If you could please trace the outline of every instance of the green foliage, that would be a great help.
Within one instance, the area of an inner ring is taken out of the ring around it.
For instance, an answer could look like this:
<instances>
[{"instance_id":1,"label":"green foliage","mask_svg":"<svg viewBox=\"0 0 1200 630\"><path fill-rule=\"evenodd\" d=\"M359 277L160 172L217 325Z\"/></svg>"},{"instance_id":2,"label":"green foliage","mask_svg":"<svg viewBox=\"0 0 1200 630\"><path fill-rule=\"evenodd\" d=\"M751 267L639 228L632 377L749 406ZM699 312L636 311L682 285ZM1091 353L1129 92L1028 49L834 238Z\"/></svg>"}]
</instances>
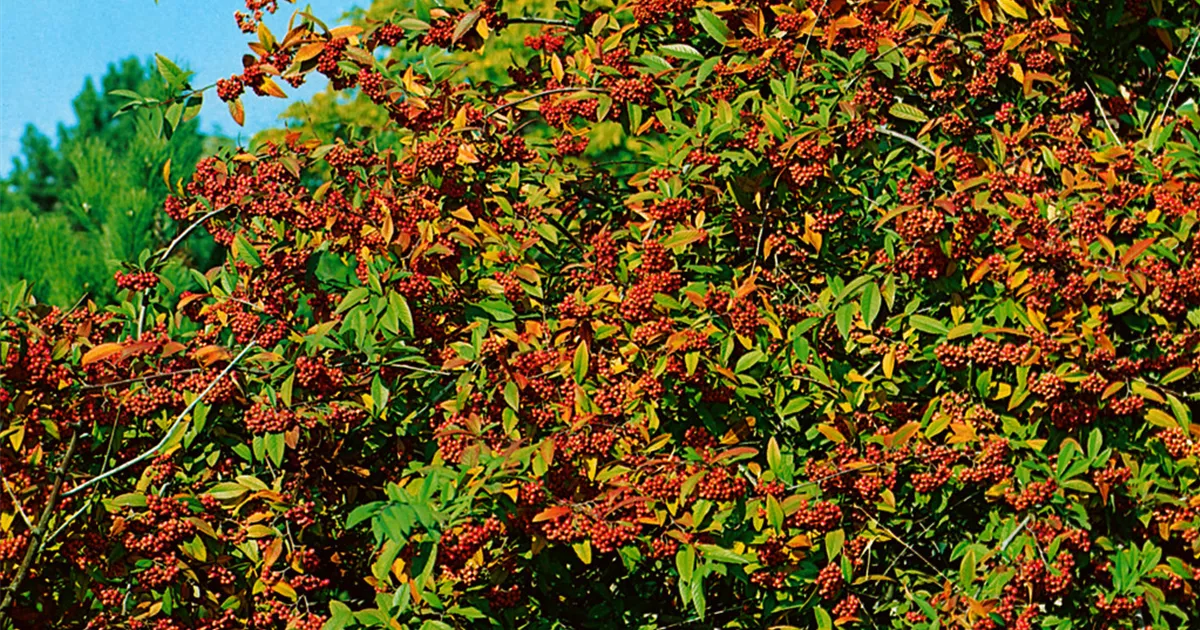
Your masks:
<instances>
[{"instance_id":1,"label":"green foliage","mask_svg":"<svg viewBox=\"0 0 1200 630\"><path fill-rule=\"evenodd\" d=\"M1066 3L1049 0L745 3L663 0L536 5L489 1L449 4L412 0L334 28L303 12L276 34L254 16L238 16L255 53L216 88L236 118L247 90L270 96L319 72L348 97L318 101L320 123L200 160L189 186L166 203L174 220L208 233L222 258L188 269L193 288L164 276L163 252L141 251L116 306L58 311L36 307L17 289L0 304L0 444L7 501L0 504L0 562L15 625L308 628L916 628L1195 628L1200 575L1200 232L1200 114L1195 105L1200 12L1193 2ZM194 95L173 70L178 95L129 99L139 110L169 111ZM37 560L35 573L21 573L21 549Z\"/></svg>"},{"instance_id":2,"label":"green foliage","mask_svg":"<svg viewBox=\"0 0 1200 630\"><path fill-rule=\"evenodd\" d=\"M182 124L169 139L162 136L162 113L156 110L119 111L128 98L122 92L136 92L165 99L170 89L166 81L149 66L132 57L109 67L98 88L90 77L72 104L77 121L72 127L59 126L55 143L30 125L22 137L22 152L9 176L0 183L0 220L7 225L5 246L0 252L0 288L24 279L41 301L66 307L86 295L104 304L115 298L113 276L123 261L135 260L141 251L161 245L169 236L161 209L168 190L162 172L169 159L175 178L188 176L209 141L200 133L197 119ZM212 247L193 241L191 255L207 258Z\"/></svg>"}]
</instances>

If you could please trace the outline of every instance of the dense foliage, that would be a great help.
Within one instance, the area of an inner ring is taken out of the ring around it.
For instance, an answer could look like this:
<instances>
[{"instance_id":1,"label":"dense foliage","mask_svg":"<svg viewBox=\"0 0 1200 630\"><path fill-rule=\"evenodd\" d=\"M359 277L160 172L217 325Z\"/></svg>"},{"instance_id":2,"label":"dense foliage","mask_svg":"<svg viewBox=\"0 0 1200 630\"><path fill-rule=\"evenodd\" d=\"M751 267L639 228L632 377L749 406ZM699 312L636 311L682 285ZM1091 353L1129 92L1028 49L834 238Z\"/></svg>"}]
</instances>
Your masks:
<instances>
[{"instance_id":1,"label":"dense foliage","mask_svg":"<svg viewBox=\"0 0 1200 630\"><path fill-rule=\"evenodd\" d=\"M205 159L164 205L182 232L205 230L228 254L221 265L193 272L201 291L183 291L155 275L169 249L142 258L118 308L40 309L11 296L0 333L5 603L15 625L106 628L599 627L1194 628L1200 566L1200 431L1193 425L1200 337L1200 242L1195 233L1200 187L1200 119L1190 67L1200 34L1193 2L1007 0L866 2L654 0L530 3L379 2L354 24L331 28L305 12L274 33L265 26L277 3L251 0L238 23L257 36L240 72L214 86L237 120L248 92L278 96L316 72L378 108L339 125L294 130L271 142Z\"/></svg>"},{"instance_id":2,"label":"dense foliage","mask_svg":"<svg viewBox=\"0 0 1200 630\"><path fill-rule=\"evenodd\" d=\"M103 305L115 300L114 274L125 261L135 261L142 250L162 246L172 235L167 232L171 221L160 210L169 191L160 174L168 159L177 174L190 173L206 146L217 140L199 133L199 120L182 121L169 137L163 137L163 111L149 109L117 115L132 92L166 99L170 86L155 68L132 57L110 66L97 85L89 76L71 105L77 121L73 126L59 125L54 142L31 125L22 135L21 152L7 177L0 179L0 289L25 281L37 299L67 308L86 296ZM185 252L207 259L213 248L201 242L191 242Z\"/></svg>"}]
</instances>

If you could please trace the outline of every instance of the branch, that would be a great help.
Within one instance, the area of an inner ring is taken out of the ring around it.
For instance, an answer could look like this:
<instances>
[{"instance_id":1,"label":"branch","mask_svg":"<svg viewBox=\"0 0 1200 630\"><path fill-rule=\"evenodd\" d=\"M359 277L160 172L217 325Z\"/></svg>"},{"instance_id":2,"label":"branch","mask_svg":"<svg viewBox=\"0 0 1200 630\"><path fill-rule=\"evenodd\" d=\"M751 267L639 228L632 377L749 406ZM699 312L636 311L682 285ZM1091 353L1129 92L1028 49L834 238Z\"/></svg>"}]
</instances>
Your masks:
<instances>
[{"instance_id":1,"label":"branch","mask_svg":"<svg viewBox=\"0 0 1200 630\"><path fill-rule=\"evenodd\" d=\"M232 369L256 344L256 340L251 340L234 358L208 385L176 418L159 443L130 460L64 493L64 496L70 496L79 492L84 489L135 465L140 462L151 457L171 439L174 432L184 419L192 410L215 386L219 381L229 373Z\"/></svg>"},{"instance_id":2,"label":"branch","mask_svg":"<svg viewBox=\"0 0 1200 630\"><path fill-rule=\"evenodd\" d=\"M890 129L883 125L878 125L874 128L879 132L891 136L904 141L933 156L937 156L934 151L914 138L899 132Z\"/></svg>"},{"instance_id":3,"label":"branch","mask_svg":"<svg viewBox=\"0 0 1200 630\"><path fill-rule=\"evenodd\" d=\"M1185 60L1184 65L1166 98L1164 103L1163 110L1159 115L1158 125L1161 126L1163 121L1170 106L1171 101L1177 89L1187 72L1191 60L1195 51L1197 43L1200 42L1200 35L1193 38L1192 45Z\"/></svg>"},{"instance_id":4,"label":"branch","mask_svg":"<svg viewBox=\"0 0 1200 630\"><path fill-rule=\"evenodd\" d=\"M567 20L535 17L512 17L505 20L509 24L536 24L553 25L569 27L577 27L575 23Z\"/></svg>"},{"instance_id":5,"label":"branch","mask_svg":"<svg viewBox=\"0 0 1200 630\"><path fill-rule=\"evenodd\" d=\"M0 626L9 619L8 610L12 603L21 584L41 549L40 540L46 529L49 520L57 503L67 467L73 455L78 442L80 432L77 427L73 432L66 452L55 473L55 478L46 504L40 516L37 526L31 530L30 540L21 564L6 590L3 600L0 604Z\"/></svg>"},{"instance_id":6,"label":"branch","mask_svg":"<svg viewBox=\"0 0 1200 630\"><path fill-rule=\"evenodd\" d=\"M509 108L517 106L526 102L540 98L544 96L559 93L574 92L583 91L599 93L607 92L605 88L585 87L566 87L562 88L556 88L536 93L507 103L498 107L485 115L485 119L493 116Z\"/></svg>"},{"instance_id":7,"label":"branch","mask_svg":"<svg viewBox=\"0 0 1200 630\"><path fill-rule=\"evenodd\" d=\"M159 258L159 262L164 262L178 245L189 233L209 219L218 214L224 212L226 208L222 208L210 211L191 224L176 237L167 247Z\"/></svg>"}]
</instances>

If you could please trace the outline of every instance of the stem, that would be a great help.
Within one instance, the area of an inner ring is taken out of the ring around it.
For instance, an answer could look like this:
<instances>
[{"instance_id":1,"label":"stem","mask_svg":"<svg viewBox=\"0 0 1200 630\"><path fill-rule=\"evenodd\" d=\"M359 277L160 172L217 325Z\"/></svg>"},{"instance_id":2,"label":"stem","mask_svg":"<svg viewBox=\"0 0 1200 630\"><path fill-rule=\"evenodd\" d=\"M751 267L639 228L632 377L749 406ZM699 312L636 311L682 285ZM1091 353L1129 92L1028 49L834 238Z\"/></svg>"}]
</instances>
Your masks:
<instances>
[{"instance_id":1,"label":"stem","mask_svg":"<svg viewBox=\"0 0 1200 630\"><path fill-rule=\"evenodd\" d=\"M899 139L904 141L931 155L936 156L936 153L931 149L914 138L899 132L890 129L883 125L878 125L875 129L879 132Z\"/></svg>"},{"instance_id":2,"label":"stem","mask_svg":"<svg viewBox=\"0 0 1200 630\"><path fill-rule=\"evenodd\" d=\"M191 224L176 237L167 247L159 258L159 262L165 262L169 256L177 246L189 233L209 219L227 209L223 207L219 209L213 210L207 213Z\"/></svg>"},{"instance_id":3,"label":"stem","mask_svg":"<svg viewBox=\"0 0 1200 630\"><path fill-rule=\"evenodd\" d=\"M1163 109L1159 117L1158 124L1160 127L1170 106L1171 101L1177 89L1187 72L1191 60L1195 51L1197 43L1200 42L1200 35L1193 37L1193 41L1180 73L1167 96L1164 103Z\"/></svg>"},{"instance_id":4,"label":"stem","mask_svg":"<svg viewBox=\"0 0 1200 630\"><path fill-rule=\"evenodd\" d=\"M556 88L536 93L507 103L498 107L485 115L485 119L493 116L509 108L517 106L526 102L540 98L544 96L559 93L584 91L600 93L608 92L605 88L585 87L565 87L563 88Z\"/></svg>"},{"instance_id":5,"label":"stem","mask_svg":"<svg viewBox=\"0 0 1200 630\"><path fill-rule=\"evenodd\" d=\"M174 432L189 413L215 386L221 379L227 375L238 362L256 345L256 341L252 339L242 350L208 385L176 418L159 443L124 463L83 483L64 493L64 496L70 496L80 491L137 464L152 456L170 440Z\"/></svg>"},{"instance_id":6,"label":"stem","mask_svg":"<svg viewBox=\"0 0 1200 630\"><path fill-rule=\"evenodd\" d=\"M0 604L0 624L4 624L9 618L8 610L15 598L20 586L40 551L40 540L46 529L51 515L54 511L65 476L66 469L73 455L78 442L80 432L77 427L73 432L66 452L55 473L55 477L48 500L40 516L37 526L31 530L31 535L25 555L21 564L6 590L3 600Z\"/></svg>"},{"instance_id":7,"label":"stem","mask_svg":"<svg viewBox=\"0 0 1200 630\"><path fill-rule=\"evenodd\" d=\"M571 27L577 26L575 23L567 20L535 17L513 17L506 20L507 24L536 24L553 25Z\"/></svg>"}]
</instances>

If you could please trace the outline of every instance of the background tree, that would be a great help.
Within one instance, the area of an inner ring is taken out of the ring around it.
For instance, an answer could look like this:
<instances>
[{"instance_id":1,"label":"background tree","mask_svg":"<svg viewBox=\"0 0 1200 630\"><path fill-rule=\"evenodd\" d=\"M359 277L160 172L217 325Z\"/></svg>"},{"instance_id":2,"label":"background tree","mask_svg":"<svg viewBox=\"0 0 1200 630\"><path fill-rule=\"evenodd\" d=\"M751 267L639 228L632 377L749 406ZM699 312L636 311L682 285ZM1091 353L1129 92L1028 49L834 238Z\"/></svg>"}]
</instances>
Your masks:
<instances>
[{"instance_id":1,"label":"background tree","mask_svg":"<svg viewBox=\"0 0 1200 630\"><path fill-rule=\"evenodd\" d=\"M0 288L22 280L29 283L36 298L66 307L87 294L103 304L114 299L113 275L123 261L135 260L140 251L160 245L168 236L161 208L168 191L162 172L168 159L176 176L188 176L202 153L214 151L222 141L200 134L198 119L181 123L168 138L162 134L162 113L151 110L119 111L131 92L166 99L170 88L153 61L145 63L133 57L109 65L98 86L90 76L71 105L77 119L73 126L59 125L55 142L30 125L23 134L20 155L14 159L12 172L0 184ZM194 239L181 252L206 259L213 249Z\"/></svg>"}]
</instances>

